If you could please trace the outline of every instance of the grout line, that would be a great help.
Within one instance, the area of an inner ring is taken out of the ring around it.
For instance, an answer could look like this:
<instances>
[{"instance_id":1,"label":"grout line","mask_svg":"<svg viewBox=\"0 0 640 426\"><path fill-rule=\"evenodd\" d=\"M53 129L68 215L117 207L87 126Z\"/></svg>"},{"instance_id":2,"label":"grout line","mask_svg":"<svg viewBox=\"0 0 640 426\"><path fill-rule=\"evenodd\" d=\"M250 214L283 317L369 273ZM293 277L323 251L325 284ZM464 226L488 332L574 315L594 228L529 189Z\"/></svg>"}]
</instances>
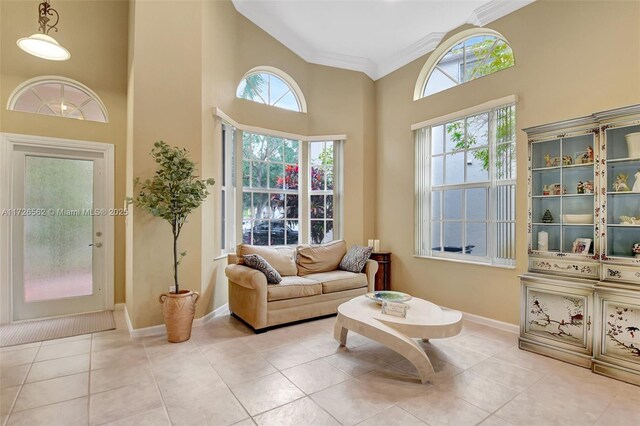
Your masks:
<instances>
[{"instance_id":1,"label":"grout line","mask_svg":"<svg viewBox=\"0 0 640 426\"><path fill-rule=\"evenodd\" d=\"M12 403L6 418L5 424L8 424L9 419L13 414L15 406L20 396L23 389L26 384L26 380L28 376L40 350L42 346L42 341L39 346L37 346L38 349L35 354L33 358L29 364L29 367L27 373L24 378ZM21 364L24 365L26 364Z\"/></svg>"},{"instance_id":2,"label":"grout line","mask_svg":"<svg viewBox=\"0 0 640 426\"><path fill-rule=\"evenodd\" d=\"M149 364L149 368L155 385L156 385L156 389L159 395L161 400L163 409L166 417L169 421L172 426L174 424L172 419L168 412L164 396L159 386L153 367L153 363L150 357L146 347L141 341L141 343ZM139 414L140 413L136 413L131 416Z\"/></svg>"},{"instance_id":3,"label":"grout line","mask_svg":"<svg viewBox=\"0 0 640 426\"><path fill-rule=\"evenodd\" d=\"M91 333L90 338L89 364L88 378L87 401L87 421L89 425L91 421L91 391L92 373L91 375L92 367L93 354L94 334L96 333Z\"/></svg>"}]
</instances>

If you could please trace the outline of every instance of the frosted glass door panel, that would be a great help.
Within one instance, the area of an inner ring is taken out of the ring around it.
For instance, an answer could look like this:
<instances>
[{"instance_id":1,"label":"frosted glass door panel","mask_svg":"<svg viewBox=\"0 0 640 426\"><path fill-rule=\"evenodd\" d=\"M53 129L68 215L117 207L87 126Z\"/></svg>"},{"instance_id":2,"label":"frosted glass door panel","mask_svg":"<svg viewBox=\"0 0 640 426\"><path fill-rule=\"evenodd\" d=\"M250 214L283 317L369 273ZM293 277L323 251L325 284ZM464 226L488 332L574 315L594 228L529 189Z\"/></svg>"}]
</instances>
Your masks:
<instances>
[{"instance_id":1,"label":"frosted glass door panel","mask_svg":"<svg viewBox=\"0 0 640 426\"><path fill-rule=\"evenodd\" d=\"M93 218L90 212L93 208L94 161L34 156L25 156L25 171L24 200L25 208L46 213L42 215L28 216L24 217L24 260L23 264L24 284L24 301L29 302L92 295L93 291L93 251L92 246Z\"/></svg>"}]
</instances>

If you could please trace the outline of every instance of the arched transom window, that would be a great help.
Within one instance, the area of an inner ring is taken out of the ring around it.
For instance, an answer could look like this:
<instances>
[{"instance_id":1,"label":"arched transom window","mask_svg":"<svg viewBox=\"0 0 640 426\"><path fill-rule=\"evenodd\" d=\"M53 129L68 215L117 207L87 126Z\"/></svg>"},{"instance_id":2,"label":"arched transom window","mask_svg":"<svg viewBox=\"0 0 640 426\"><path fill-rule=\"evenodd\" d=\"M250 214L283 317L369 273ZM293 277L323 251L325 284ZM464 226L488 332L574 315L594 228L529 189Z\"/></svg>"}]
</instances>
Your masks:
<instances>
[{"instance_id":1,"label":"arched transom window","mask_svg":"<svg viewBox=\"0 0 640 426\"><path fill-rule=\"evenodd\" d=\"M62 77L46 76L28 80L18 86L10 96L7 108L10 110L85 120L101 122L108 122L106 108L100 99L91 89L76 81Z\"/></svg>"},{"instance_id":2,"label":"arched transom window","mask_svg":"<svg viewBox=\"0 0 640 426\"><path fill-rule=\"evenodd\" d=\"M282 71L272 67L258 67L251 70L245 74L237 88L236 97L293 111L303 112L307 112L306 102L303 94L296 82L287 74Z\"/></svg>"},{"instance_id":3,"label":"arched transom window","mask_svg":"<svg viewBox=\"0 0 640 426\"><path fill-rule=\"evenodd\" d=\"M509 67L515 64L514 56L511 47L500 34L494 31L485 29L471 29L457 34L446 41L434 51L425 64L416 85L414 100L419 99Z\"/></svg>"}]
</instances>

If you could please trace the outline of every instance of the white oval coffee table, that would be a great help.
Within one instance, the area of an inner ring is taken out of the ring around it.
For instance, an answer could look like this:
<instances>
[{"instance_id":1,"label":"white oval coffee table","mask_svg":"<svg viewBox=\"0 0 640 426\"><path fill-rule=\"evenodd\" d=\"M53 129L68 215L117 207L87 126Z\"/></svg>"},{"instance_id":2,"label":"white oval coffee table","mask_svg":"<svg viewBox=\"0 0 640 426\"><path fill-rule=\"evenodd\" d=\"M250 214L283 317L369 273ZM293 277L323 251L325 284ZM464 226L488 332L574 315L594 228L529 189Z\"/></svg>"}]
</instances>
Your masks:
<instances>
[{"instance_id":1,"label":"white oval coffee table","mask_svg":"<svg viewBox=\"0 0 640 426\"><path fill-rule=\"evenodd\" d=\"M422 339L445 338L455 336L462 330L462 314L458 311L443 309L432 303L415 297L405 303L409 306L406 318L382 314L380 305L364 296L359 296L339 306L334 331L334 337L342 346L346 345L347 335L349 330L353 331L377 342L393 350L408 359L416 368L420 376L422 383L426 383L428 379L434 371L432 364L424 351L414 339Z\"/></svg>"}]
</instances>

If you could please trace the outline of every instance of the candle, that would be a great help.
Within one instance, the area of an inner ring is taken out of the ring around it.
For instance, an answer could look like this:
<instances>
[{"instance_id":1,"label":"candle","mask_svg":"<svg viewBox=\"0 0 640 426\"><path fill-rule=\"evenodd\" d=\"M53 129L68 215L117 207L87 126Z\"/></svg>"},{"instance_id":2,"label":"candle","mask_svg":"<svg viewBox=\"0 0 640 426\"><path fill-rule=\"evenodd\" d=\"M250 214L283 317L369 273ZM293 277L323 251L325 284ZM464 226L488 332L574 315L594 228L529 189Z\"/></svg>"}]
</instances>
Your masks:
<instances>
[{"instance_id":1,"label":"candle","mask_svg":"<svg viewBox=\"0 0 640 426\"><path fill-rule=\"evenodd\" d=\"M368 244L366 244L370 247L373 247L374 243L374 240L373 239L369 239L368 242Z\"/></svg>"},{"instance_id":2,"label":"candle","mask_svg":"<svg viewBox=\"0 0 640 426\"><path fill-rule=\"evenodd\" d=\"M379 240L375 239L377 240L373 240L373 251L375 252L379 252Z\"/></svg>"},{"instance_id":3,"label":"candle","mask_svg":"<svg viewBox=\"0 0 640 426\"><path fill-rule=\"evenodd\" d=\"M544 231L540 231L539 233L538 231L538 251L548 251L548 233Z\"/></svg>"}]
</instances>

